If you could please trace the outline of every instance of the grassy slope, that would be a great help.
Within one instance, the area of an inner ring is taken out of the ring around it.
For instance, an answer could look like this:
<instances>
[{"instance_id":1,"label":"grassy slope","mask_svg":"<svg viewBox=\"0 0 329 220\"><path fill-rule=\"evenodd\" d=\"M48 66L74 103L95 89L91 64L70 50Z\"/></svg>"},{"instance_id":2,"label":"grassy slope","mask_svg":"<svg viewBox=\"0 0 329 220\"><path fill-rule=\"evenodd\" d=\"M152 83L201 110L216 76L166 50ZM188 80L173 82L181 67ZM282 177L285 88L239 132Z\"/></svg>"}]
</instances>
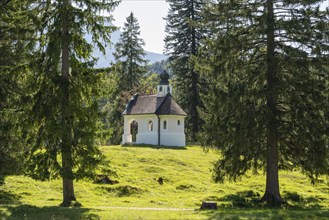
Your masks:
<instances>
[{"instance_id":1,"label":"grassy slope","mask_svg":"<svg viewBox=\"0 0 329 220\"><path fill-rule=\"evenodd\" d=\"M223 184L216 184L212 182L210 168L219 156L214 152L204 153L200 147L188 147L182 150L145 147L126 147L112 146L101 148L111 161L111 165L116 171L119 177L111 178L118 180L119 184L111 185L97 184L87 181L80 181L75 184L76 195L83 208L58 208L61 201L61 180L56 180L45 182L35 181L23 176L6 176L0 183L0 203L1 219L98 219L207 219L220 218L249 219L269 218L302 219L316 219L329 217L329 189L328 180L315 186L310 184L307 178L297 172L280 172L281 193L289 201L289 206L279 210L271 210L255 205L254 201L263 193L265 180L264 175L251 175L236 183L227 182ZM213 212L192 211L199 208L203 200L216 200L220 206L220 210ZM164 210L154 210L134 209L134 208L163 208ZM156 180L160 177L164 179L164 184L160 185ZM165 210L168 208L191 209L189 210Z\"/></svg>"}]
</instances>

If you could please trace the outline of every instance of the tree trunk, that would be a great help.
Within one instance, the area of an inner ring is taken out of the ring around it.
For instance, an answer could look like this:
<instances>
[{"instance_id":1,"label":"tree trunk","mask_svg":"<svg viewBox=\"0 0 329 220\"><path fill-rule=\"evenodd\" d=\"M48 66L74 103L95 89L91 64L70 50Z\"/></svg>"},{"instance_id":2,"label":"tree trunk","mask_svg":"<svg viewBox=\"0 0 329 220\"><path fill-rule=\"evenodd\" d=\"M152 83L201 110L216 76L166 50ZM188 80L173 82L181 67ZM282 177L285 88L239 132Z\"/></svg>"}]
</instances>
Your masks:
<instances>
[{"instance_id":1,"label":"tree trunk","mask_svg":"<svg viewBox=\"0 0 329 220\"><path fill-rule=\"evenodd\" d=\"M267 94L267 108L268 112L267 133L267 156L266 179L266 190L264 195L261 200L262 202L266 201L268 205L276 207L281 206L282 200L279 189L278 164L279 159L278 142L278 132L277 109L277 98L276 85L277 81L276 72L275 53L274 28L274 17L273 0L268 0L267 3L267 85L268 89Z\"/></svg>"},{"instance_id":2,"label":"tree trunk","mask_svg":"<svg viewBox=\"0 0 329 220\"><path fill-rule=\"evenodd\" d=\"M199 100L198 85L198 81L199 81L197 73L194 69L193 67L190 68L191 73L192 83L192 94L193 100L192 98L191 115L191 122L192 126L191 135L192 141L196 141L196 136L199 130L199 117L198 110ZM197 55L196 35L196 31L195 27L191 27L191 53L193 56ZM195 20L195 16L194 11L195 13L194 1L192 0L191 3L191 20L193 21Z\"/></svg>"},{"instance_id":3,"label":"tree trunk","mask_svg":"<svg viewBox=\"0 0 329 220\"><path fill-rule=\"evenodd\" d=\"M69 101L69 65L69 41L68 10L67 12L69 2L67 0L63 0L63 10L61 18L62 37L61 42L62 57L61 82L62 102L61 106L62 122L63 133L62 134L62 144L61 148L62 160L62 165L63 197L63 201L61 206L67 207L71 205L71 202L76 200L74 193L73 178L74 180L73 171L72 172L73 167L71 139L72 139L71 128L72 120L70 112Z\"/></svg>"},{"instance_id":4,"label":"tree trunk","mask_svg":"<svg viewBox=\"0 0 329 220\"><path fill-rule=\"evenodd\" d=\"M71 151L67 152L64 152L64 150L62 150L62 159L63 175L62 179L63 193L63 201L61 205L62 206L67 207L71 206L72 201L76 201L76 199L74 193L73 177L72 166L72 161L71 148L68 149Z\"/></svg>"}]
</instances>

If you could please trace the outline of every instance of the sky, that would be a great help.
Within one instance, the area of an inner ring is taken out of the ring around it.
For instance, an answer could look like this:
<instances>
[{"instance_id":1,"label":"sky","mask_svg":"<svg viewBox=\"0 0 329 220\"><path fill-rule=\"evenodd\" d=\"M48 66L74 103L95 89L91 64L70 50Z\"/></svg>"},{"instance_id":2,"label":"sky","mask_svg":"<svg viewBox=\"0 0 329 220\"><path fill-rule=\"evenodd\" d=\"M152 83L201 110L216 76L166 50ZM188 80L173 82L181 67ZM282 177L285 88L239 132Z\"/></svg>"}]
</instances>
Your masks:
<instances>
[{"instance_id":1,"label":"sky","mask_svg":"<svg viewBox=\"0 0 329 220\"><path fill-rule=\"evenodd\" d=\"M120 4L116 8L113 13L114 19L115 19L114 24L119 27L122 27L130 13L132 11L137 19L140 25L140 29L141 33L140 37L144 40L146 44L144 47L145 50L150 52L163 53L164 48L165 26L165 21L163 18L167 16L169 5L165 0L122 0ZM322 2L321 8L325 9L324 8L329 6L329 0L327 0Z\"/></svg>"},{"instance_id":2,"label":"sky","mask_svg":"<svg viewBox=\"0 0 329 220\"><path fill-rule=\"evenodd\" d=\"M167 16L169 5L165 0L124 0L114 9L113 15L115 20L113 24L121 28L132 10L139 23L141 32L140 37L146 42L144 49L147 51L159 53L163 53L164 47L164 43L165 31L164 33L165 26L165 22L163 18Z\"/></svg>"}]
</instances>

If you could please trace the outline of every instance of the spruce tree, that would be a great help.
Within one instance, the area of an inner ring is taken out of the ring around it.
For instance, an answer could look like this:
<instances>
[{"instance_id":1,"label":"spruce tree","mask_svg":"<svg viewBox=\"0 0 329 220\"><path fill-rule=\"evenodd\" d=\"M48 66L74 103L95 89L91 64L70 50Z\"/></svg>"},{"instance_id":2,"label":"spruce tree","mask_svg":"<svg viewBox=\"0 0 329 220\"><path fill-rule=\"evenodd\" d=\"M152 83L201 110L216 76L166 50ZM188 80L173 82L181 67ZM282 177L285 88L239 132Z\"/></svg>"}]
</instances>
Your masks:
<instances>
[{"instance_id":1,"label":"spruce tree","mask_svg":"<svg viewBox=\"0 0 329 220\"><path fill-rule=\"evenodd\" d=\"M128 17L127 17L118 43L115 44L115 52L113 53L119 74L119 81L120 89L127 91L134 89L134 87L138 86L141 78L146 73L147 69L147 60L143 57L145 57L145 52L143 48L145 42L140 37L140 27L137 19L132 11Z\"/></svg>"},{"instance_id":2,"label":"spruce tree","mask_svg":"<svg viewBox=\"0 0 329 220\"><path fill-rule=\"evenodd\" d=\"M22 98L24 82L24 77L29 59L33 46L33 41L30 41L33 31L33 12L28 10L28 6L27 1L21 0L12 0L10 1L4 1L0 2L0 141L0 173L4 174L21 172L23 163L23 148L24 144L22 140L22 127L20 122L23 112L21 107L22 103Z\"/></svg>"},{"instance_id":3,"label":"spruce tree","mask_svg":"<svg viewBox=\"0 0 329 220\"><path fill-rule=\"evenodd\" d=\"M114 30L114 26L104 26L111 21L111 17L102 15L103 12L110 12L119 3L111 0L107 1L75 1L71 0L45 1L36 0L29 6L38 12L37 23L38 50L34 55L34 61L31 65L31 73L28 84L30 103L26 108L29 113L26 122L30 127L27 140L31 150L29 154L28 169L30 175L35 178L46 179L59 175L63 181L63 199L62 206L70 206L72 202L76 200L73 183L74 179L92 176L97 166L101 163L103 156L98 148L99 140L100 121L98 109L98 101L101 91L103 74L96 74L92 69L95 60L91 56L93 46L98 46L103 53L105 45L101 45L102 40L109 42L110 33ZM84 38L86 32L92 36L93 42L89 43Z\"/></svg>"},{"instance_id":4,"label":"spruce tree","mask_svg":"<svg viewBox=\"0 0 329 220\"><path fill-rule=\"evenodd\" d=\"M177 101L187 113L188 115L186 122L187 134L190 139L194 141L196 140L196 136L200 128L201 120L198 112L198 108L201 107L200 98L200 90L205 85L201 85L200 75L194 68L191 59L193 56L197 55L200 42L204 35L204 30L195 26L197 21L201 20L201 10L205 4L205 0L167 0L170 6L167 17L165 18L166 22L165 52L168 56L170 71L173 75L175 80L176 92L174 95L177 99Z\"/></svg>"},{"instance_id":5,"label":"spruce tree","mask_svg":"<svg viewBox=\"0 0 329 220\"><path fill-rule=\"evenodd\" d=\"M292 169L299 168L314 182L322 175L329 175L329 136L328 131L329 121L329 86L329 71L328 67L329 59L329 11L321 9L320 5L321 1L289 1L263 0L251 1L241 0L235 1L223 0L213 4L205 12L206 17L204 25L210 28L211 34L205 41L200 53L197 66L199 70L205 73L209 83L209 90L202 96L206 107L202 113L205 123L201 137L203 146L221 149L222 158L218 160L214 168L214 179L221 182L226 178L234 180L243 175L249 170L256 172L261 169L266 170L266 186L264 195L261 200L272 206L279 206L283 203L279 188L279 169Z\"/></svg>"},{"instance_id":6,"label":"spruce tree","mask_svg":"<svg viewBox=\"0 0 329 220\"><path fill-rule=\"evenodd\" d=\"M140 91L139 87L147 71L147 64L148 62L145 58L145 52L143 48L145 42L140 37L140 27L137 19L132 11L128 17L127 17L119 40L115 45L115 51L113 54L115 59L115 63L111 68L112 79L116 83L115 90L113 90L104 109L103 110L107 112L106 122L112 131L112 135L109 141L112 144L120 144L122 139L123 130L121 129L123 126L123 119L122 114L125 108L126 103L128 102L132 95Z\"/></svg>"}]
</instances>

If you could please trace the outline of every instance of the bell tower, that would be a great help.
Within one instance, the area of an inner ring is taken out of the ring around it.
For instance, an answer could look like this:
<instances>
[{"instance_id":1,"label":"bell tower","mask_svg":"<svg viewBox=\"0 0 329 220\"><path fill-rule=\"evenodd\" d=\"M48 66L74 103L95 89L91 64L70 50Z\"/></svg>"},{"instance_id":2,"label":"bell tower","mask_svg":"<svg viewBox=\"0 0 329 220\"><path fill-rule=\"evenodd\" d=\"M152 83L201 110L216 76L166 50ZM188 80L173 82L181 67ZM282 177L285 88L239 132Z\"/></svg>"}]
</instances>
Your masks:
<instances>
[{"instance_id":1,"label":"bell tower","mask_svg":"<svg viewBox=\"0 0 329 220\"><path fill-rule=\"evenodd\" d=\"M173 94L172 93L172 87L169 83L168 78L169 80L169 75L165 69L160 75L160 79L161 79L158 85L157 86L157 97L163 97L167 95L167 93Z\"/></svg>"}]
</instances>

